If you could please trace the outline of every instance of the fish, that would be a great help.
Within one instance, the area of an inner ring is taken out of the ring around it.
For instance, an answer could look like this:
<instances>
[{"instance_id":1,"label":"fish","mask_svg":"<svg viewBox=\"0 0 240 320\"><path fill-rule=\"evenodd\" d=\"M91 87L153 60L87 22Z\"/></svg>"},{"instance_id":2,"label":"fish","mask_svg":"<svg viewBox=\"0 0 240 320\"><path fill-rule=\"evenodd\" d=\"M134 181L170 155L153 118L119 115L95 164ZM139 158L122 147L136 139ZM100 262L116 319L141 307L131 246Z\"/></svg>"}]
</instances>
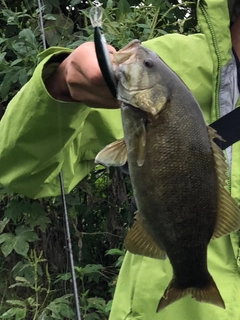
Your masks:
<instances>
[{"instance_id":1,"label":"fish","mask_svg":"<svg viewBox=\"0 0 240 320\"><path fill-rule=\"evenodd\" d=\"M218 288L207 267L207 248L211 239L215 239L239 229L240 225L240 214L238 205L227 190L228 166L223 151L215 144L214 139L224 140L215 130L207 125L199 105L190 90L178 76L157 54L143 46L140 41L134 40L125 47L114 54L114 73L117 80L117 98L121 103L121 110L124 138L113 142L98 153L95 162L108 166L123 166L127 161L132 186L138 210L135 216L135 222L125 238L125 246L129 252L157 259L169 259L173 270L173 277L159 301L156 312L160 311L181 298L190 295L196 300L225 308L225 304Z\"/></svg>"}]
</instances>

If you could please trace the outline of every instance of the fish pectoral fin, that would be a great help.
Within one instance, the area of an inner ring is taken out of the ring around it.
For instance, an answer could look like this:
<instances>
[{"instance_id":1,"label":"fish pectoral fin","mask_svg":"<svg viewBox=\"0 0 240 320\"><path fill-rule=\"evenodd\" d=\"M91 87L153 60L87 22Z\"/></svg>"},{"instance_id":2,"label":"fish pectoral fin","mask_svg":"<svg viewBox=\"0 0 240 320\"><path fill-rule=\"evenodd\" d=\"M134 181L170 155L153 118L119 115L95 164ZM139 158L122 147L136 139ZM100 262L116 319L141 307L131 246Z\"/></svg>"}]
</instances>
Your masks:
<instances>
[{"instance_id":1,"label":"fish pectoral fin","mask_svg":"<svg viewBox=\"0 0 240 320\"><path fill-rule=\"evenodd\" d=\"M126 145L124 139L119 140L115 141L108 145L98 153L95 159L95 163L99 163L107 167L114 166L118 167L119 166L123 166L127 161L127 152Z\"/></svg>"},{"instance_id":2,"label":"fish pectoral fin","mask_svg":"<svg viewBox=\"0 0 240 320\"><path fill-rule=\"evenodd\" d=\"M157 259L166 259L166 254L164 250L158 246L144 226L141 218L139 214L137 212L136 216L136 220L133 226L127 235L124 241L124 243L128 251L134 254L142 255L145 256Z\"/></svg>"},{"instance_id":3,"label":"fish pectoral fin","mask_svg":"<svg viewBox=\"0 0 240 320\"><path fill-rule=\"evenodd\" d=\"M137 164L138 166L142 166L144 164L146 153L146 126L143 118L142 120L141 129L138 137L137 146Z\"/></svg>"},{"instance_id":4,"label":"fish pectoral fin","mask_svg":"<svg viewBox=\"0 0 240 320\"><path fill-rule=\"evenodd\" d=\"M218 238L222 236L230 233L240 228L240 211L237 203L231 196L225 188L227 185L226 180L228 179L227 175L228 167L224 154L221 149L217 146L213 140L215 138L219 138L217 139L223 140L212 127L208 127L209 136L211 140L213 152L215 160L216 169L218 177L218 199L219 197L218 206L218 211L216 224L214 232L212 238Z\"/></svg>"},{"instance_id":5,"label":"fish pectoral fin","mask_svg":"<svg viewBox=\"0 0 240 320\"><path fill-rule=\"evenodd\" d=\"M172 279L159 302L156 312L158 312L174 302L188 295L190 295L196 300L200 302L203 302L215 305L225 309L225 304L216 285L214 281L211 276L208 286L201 288L194 287L183 289L179 288L176 284L174 279Z\"/></svg>"}]
</instances>

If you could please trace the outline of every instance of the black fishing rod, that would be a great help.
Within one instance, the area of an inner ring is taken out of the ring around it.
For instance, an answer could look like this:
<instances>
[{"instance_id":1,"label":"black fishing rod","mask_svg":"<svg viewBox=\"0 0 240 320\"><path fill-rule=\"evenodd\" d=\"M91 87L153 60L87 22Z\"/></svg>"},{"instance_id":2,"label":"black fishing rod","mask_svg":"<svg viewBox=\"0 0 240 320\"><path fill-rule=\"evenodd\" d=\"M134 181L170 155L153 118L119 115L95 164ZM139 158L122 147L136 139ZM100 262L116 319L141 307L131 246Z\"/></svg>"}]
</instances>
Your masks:
<instances>
[{"instance_id":1,"label":"black fishing rod","mask_svg":"<svg viewBox=\"0 0 240 320\"><path fill-rule=\"evenodd\" d=\"M102 18L103 12L98 1L94 1L95 7L92 7L90 11L90 17L91 23L94 29L94 41L96 54L99 66L102 73L102 75L108 87L114 98L116 98L117 94L117 92L116 87L117 87L115 78L112 67L109 50L107 44L103 31L102 26Z\"/></svg>"}]
</instances>

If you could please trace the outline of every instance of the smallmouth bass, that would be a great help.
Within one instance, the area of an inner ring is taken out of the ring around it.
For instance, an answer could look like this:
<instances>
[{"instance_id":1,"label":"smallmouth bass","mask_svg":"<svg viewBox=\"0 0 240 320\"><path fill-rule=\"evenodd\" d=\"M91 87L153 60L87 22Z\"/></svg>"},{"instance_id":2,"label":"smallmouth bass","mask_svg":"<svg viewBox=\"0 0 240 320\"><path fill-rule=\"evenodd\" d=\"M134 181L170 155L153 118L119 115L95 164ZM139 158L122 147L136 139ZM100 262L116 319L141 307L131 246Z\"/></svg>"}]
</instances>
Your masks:
<instances>
[{"instance_id":1,"label":"smallmouth bass","mask_svg":"<svg viewBox=\"0 0 240 320\"><path fill-rule=\"evenodd\" d=\"M217 286L207 268L207 248L211 239L220 237L240 228L240 212L237 204L225 189L228 169L223 152L214 142L214 138L222 139L211 127L207 128L201 109L190 91L177 75L153 52L143 47L139 41L135 40L114 55L114 70L117 80L117 97L121 104L122 120L124 132L124 139L112 143L99 152L96 158L96 162L109 166L123 166L128 160L129 172L138 209L135 222L125 240L125 246L132 253L159 259L169 258L173 271L173 277L157 306L157 312L185 296L190 295L198 301L213 304L225 309L225 305Z\"/></svg>"}]
</instances>

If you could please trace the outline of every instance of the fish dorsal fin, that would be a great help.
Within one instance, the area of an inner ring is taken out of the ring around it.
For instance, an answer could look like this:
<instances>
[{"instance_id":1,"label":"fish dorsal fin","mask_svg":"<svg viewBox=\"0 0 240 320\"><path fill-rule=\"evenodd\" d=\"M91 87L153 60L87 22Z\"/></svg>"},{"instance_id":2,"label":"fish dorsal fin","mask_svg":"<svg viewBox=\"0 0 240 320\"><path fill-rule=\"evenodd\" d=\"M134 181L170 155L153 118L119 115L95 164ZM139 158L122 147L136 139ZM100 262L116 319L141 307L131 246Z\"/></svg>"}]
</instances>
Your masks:
<instances>
[{"instance_id":1,"label":"fish dorsal fin","mask_svg":"<svg viewBox=\"0 0 240 320\"><path fill-rule=\"evenodd\" d=\"M143 224L142 218L140 216L137 211L136 216L136 220L133 226L127 235L124 241L124 243L128 251L134 254L142 255L145 256L157 259L164 259L166 258L166 254L164 250L157 245L149 233L146 229Z\"/></svg>"},{"instance_id":2,"label":"fish dorsal fin","mask_svg":"<svg viewBox=\"0 0 240 320\"><path fill-rule=\"evenodd\" d=\"M95 159L95 163L99 163L103 165L108 167L113 166L123 166L127 161L127 152L126 145L124 139L119 140L115 141L108 145L98 153Z\"/></svg>"},{"instance_id":3,"label":"fish dorsal fin","mask_svg":"<svg viewBox=\"0 0 240 320\"><path fill-rule=\"evenodd\" d=\"M221 149L217 146L213 140L215 138L219 138L217 139L223 140L221 136L219 136L215 130L211 127L207 127L210 139L211 139L212 147L215 159L216 169L218 177L218 190L219 194L218 195L219 199L218 204L218 211L216 224L214 232L212 238L218 238L222 236L230 233L240 228L240 211L237 202L233 199L225 188L227 184L226 185L228 166L225 157Z\"/></svg>"}]
</instances>

